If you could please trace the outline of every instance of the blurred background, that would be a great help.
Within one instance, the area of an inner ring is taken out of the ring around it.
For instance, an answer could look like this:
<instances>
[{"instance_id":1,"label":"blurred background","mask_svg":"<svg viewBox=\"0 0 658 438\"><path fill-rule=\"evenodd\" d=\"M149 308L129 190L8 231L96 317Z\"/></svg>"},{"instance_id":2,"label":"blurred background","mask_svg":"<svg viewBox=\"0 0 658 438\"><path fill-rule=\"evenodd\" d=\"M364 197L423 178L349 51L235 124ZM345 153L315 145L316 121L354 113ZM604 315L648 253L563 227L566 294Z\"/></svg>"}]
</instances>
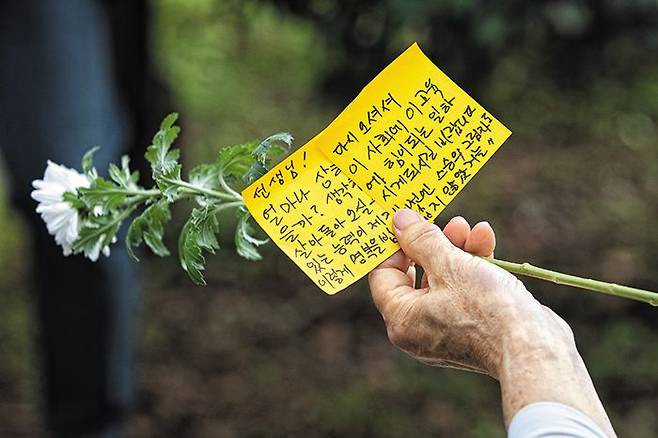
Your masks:
<instances>
[{"instance_id":1,"label":"blurred background","mask_svg":"<svg viewBox=\"0 0 658 438\"><path fill-rule=\"evenodd\" d=\"M140 110L128 112L133 157L141 156L160 119L172 108L181 113L184 134L179 142L186 166L213 159L219 147L259 138L284 130L292 132L298 147L327 125L377 72L414 41L456 82L513 131L513 136L438 221L442 225L458 213L472 222L487 219L498 233L497 257L658 291L658 2L654 0L564 0L548 1L291 0L283 1L153 0L136 9L111 1L95 1L109 23L116 60L129 53L133 64L115 61L116 77L124 78L122 104ZM127 435L198 437L319 436L390 437L425 436L504 437L497 383L487 377L419 365L392 347L363 280L334 298L323 295L282 253L270 245L262 262L247 262L234 254L231 223L228 218L223 231L224 248L208 262L207 287L194 287L175 259L146 257L139 264L141 283L137 316L134 397L126 417ZM649 437L658 436L658 313L646 305L525 279L528 289L572 324L581 353L620 436ZM0 436L41 436L46 429L38 339L40 332L31 285L32 237L26 213L12 207L12 193L28 193L30 187L11 187L6 164L1 170L0 217ZM130 86L131 70L121 66L138 64L149 87ZM184 204L175 213L178 227L188 212ZM175 248L175 225L168 236L170 248ZM104 137L80 147L105 144Z\"/></svg>"}]
</instances>

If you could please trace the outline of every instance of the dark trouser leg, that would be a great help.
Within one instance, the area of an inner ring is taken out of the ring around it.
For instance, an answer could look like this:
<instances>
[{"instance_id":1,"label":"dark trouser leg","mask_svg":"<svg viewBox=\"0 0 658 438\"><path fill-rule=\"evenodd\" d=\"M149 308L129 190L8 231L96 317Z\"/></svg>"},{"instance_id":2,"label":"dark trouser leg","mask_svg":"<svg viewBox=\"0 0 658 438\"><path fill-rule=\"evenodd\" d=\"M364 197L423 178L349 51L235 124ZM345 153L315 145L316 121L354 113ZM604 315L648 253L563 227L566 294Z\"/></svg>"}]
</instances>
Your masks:
<instances>
[{"instance_id":1,"label":"dark trouser leg","mask_svg":"<svg viewBox=\"0 0 658 438\"><path fill-rule=\"evenodd\" d=\"M109 160L117 160L128 133L116 95L107 25L100 2L89 0L10 0L0 3L0 146L8 167L14 202L25 212L33 241L34 273L33 279L37 302L45 409L49 427L59 436L108 435L108 431L115 430L119 419L131 403L134 326L137 296L134 269L125 252L115 246L112 257L95 264L78 256L64 258L34 211L35 203L29 199L31 180L42 177L47 158L69 166L79 167L79 159L90 146L99 144L103 147L97 156L98 169L106 169Z\"/></svg>"}]
</instances>

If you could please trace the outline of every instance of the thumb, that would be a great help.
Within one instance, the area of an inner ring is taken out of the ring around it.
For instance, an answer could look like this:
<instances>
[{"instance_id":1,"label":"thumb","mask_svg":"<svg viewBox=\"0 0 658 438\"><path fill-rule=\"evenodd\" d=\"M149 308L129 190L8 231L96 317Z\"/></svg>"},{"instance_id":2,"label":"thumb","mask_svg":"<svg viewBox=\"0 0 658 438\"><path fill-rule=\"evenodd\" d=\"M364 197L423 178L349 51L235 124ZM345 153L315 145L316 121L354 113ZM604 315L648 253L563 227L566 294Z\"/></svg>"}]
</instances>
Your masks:
<instances>
[{"instance_id":1,"label":"thumb","mask_svg":"<svg viewBox=\"0 0 658 438\"><path fill-rule=\"evenodd\" d=\"M398 241L404 253L413 261L431 272L438 273L443 272L447 266L448 259L456 255L460 252L447 238L442 232L439 227L426 220L419 214L412 210L407 209L403 209L396 212L393 222Z\"/></svg>"}]
</instances>

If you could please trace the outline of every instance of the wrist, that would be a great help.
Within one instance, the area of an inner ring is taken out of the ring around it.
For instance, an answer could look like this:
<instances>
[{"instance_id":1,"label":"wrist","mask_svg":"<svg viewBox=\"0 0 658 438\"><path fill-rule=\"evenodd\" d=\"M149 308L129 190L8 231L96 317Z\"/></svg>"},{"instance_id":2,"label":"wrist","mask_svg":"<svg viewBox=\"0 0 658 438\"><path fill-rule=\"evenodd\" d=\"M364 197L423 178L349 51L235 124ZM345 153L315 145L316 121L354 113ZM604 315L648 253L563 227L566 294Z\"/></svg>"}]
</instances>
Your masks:
<instances>
[{"instance_id":1,"label":"wrist","mask_svg":"<svg viewBox=\"0 0 658 438\"><path fill-rule=\"evenodd\" d=\"M497 371L503 399L503 411L506 427L519 409L531 403L550 401L561 403L579 410L596 422L609 436L616 436L599 399L586 367L577 349L572 331L566 323L549 309L540 305L539 312L530 314L522 321L516 321L503 339Z\"/></svg>"},{"instance_id":2,"label":"wrist","mask_svg":"<svg viewBox=\"0 0 658 438\"><path fill-rule=\"evenodd\" d=\"M568 324L552 311L535 300L521 283L522 290L514 290L513 294L523 299L515 299L498 313L501 317L498 326L498 336L491 360L491 374L500 380L510 366L521 367L532 367L538 362L546 363L560 359L567 359L572 360L579 356L575 343L572 331Z\"/></svg>"},{"instance_id":3,"label":"wrist","mask_svg":"<svg viewBox=\"0 0 658 438\"><path fill-rule=\"evenodd\" d=\"M518 327L506 338L502 348L498 370L498 377L503 397L503 412L507 425L516 412L526 405L542 401L558 401L565 402L572 401L574 395L578 396L583 378L588 377L572 338L563 335L558 324L533 321ZM543 331L537 328L544 325ZM565 404L575 405L571 402Z\"/></svg>"}]
</instances>

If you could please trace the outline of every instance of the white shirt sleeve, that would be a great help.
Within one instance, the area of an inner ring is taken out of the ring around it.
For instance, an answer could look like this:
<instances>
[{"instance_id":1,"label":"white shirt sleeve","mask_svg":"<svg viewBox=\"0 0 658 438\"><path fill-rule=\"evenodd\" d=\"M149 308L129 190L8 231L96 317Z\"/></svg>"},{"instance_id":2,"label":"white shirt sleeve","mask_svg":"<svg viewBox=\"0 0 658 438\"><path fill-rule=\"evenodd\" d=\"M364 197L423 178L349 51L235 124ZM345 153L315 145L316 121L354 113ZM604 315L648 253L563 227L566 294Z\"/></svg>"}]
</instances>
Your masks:
<instances>
[{"instance_id":1,"label":"white shirt sleeve","mask_svg":"<svg viewBox=\"0 0 658 438\"><path fill-rule=\"evenodd\" d=\"M607 438L604 432L588 417L578 410L563 404L554 402L538 402L527 405L517 412L511 421L508 432L508 438Z\"/></svg>"}]
</instances>

